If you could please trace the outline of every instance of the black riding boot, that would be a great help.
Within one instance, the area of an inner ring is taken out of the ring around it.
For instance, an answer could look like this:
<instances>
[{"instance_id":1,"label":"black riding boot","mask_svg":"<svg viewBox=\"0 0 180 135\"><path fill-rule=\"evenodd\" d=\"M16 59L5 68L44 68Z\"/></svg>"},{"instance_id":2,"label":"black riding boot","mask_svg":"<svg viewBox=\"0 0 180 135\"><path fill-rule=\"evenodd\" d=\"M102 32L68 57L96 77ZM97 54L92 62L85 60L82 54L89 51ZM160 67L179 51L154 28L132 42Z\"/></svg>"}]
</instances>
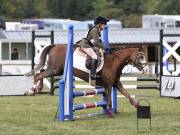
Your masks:
<instances>
[{"instance_id":1,"label":"black riding boot","mask_svg":"<svg viewBox=\"0 0 180 135\"><path fill-rule=\"evenodd\" d=\"M91 67L90 80L90 84L95 86L96 82L96 76L97 78L96 72L97 64L97 60L96 59L92 59Z\"/></svg>"}]
</instances>

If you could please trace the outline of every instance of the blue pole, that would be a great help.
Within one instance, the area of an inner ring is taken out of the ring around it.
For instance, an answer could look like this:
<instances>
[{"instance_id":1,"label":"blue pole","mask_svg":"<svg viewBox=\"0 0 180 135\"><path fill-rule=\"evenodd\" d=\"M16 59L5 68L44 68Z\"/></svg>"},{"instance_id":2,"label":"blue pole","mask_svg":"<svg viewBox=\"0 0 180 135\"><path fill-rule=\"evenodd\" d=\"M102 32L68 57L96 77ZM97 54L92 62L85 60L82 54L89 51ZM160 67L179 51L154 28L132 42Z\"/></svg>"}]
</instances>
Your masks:
<instances>
[{"instance_id":1,"label":"blue pole","mask_svg":"<svg viewBox=\"0 0 180 135\"><path fill-rule=\"evenodd\" d=\"M65 117L64 116L64 96L65 84L64 80L60 80L59 83L59 111L58 109L59 114L58 117L59 121L64 121Z\"/></svg>"},{"instance_id":2,"label":"blue pole","mask_svg":"<svg viewBox=\"0 0 180 135\"><path fill-rule=\"evenodd\" d=\"M73 25L71 25L69 26L68 37L68 44L70 47L69 57L68 70L69 82L68 80L69 85L68 83L69 87L69 117L70 115L69 119L72 120L73 118Z\"/></svg>"},{"instance_id":3,"label":"blue pole","mask_svg":"<svg viewBox=\"0 0 180 135\"><path fill-rule=\"evenodd\" d=\"M107 49L109 45L108 38L108 27L106 26L103 30L103 37L104 49L106 50ZM106 94L103 94L103 101L108 102L108 98L107 98ZM105 106L107 107L103 107L103 112L105 115L108 111L107 108L109 107Z\"/></svg>"},{"instance_id":4,"label":"blue pole","mask_svg":"<svg viewBox=\"0 0 180 135\"><path fill-rule=\"evenodd\" d=\"M111 92L112 100L112 106L114 113L117 113L117 92L116 88L112 87L112 94ZM105 48L106 51L109 47L108 32L108 27L106 26L103 31L103 41ZM105 97L104 99L106 99Z\"/></svg>"},{"instance_id":5,"label":"blue pole","mask_svg":"<svg viewBox=\"0 0 180 135\"><path fill-rule=\"evenodd\" d=\"M108 111L107 107L108 109L107 105L105 106L103 106L103 114L107 114ZM103 95L103 99L102 100L107 103L108 101L108 99L105 93Z\"/></svg>"},{"instance_id":6,"label":"blue pole","mask_svg":"<svg viewBox=\"0 0 180 135\"><path fill-rule=\"evenodd\" d=\"M106 26L103 31L103 41L105 49L106 51L109 47L108 34L108 27Z\"/></svg>"},{"instance_id":7,"label":"blue pole","mask_svg":"<svg viewBox=\"0 0 180 135\"><path fill-rule=\"evenodd\" d=\"M112 96L111 94L112 98L112 104L113 112L116 113L117 113L117 89L113 87L112 88Z\"/></svg>"},{"instance_id":8,"label":"blue pole","mask_svg":"<svg viewBox=\"0 0 180 135\"><path fill-rule=\"evenodd\" d=\"M163 56L165 56L166 55L168 51L167 48L163 47ZM167 66L166 67L168 71L168 63L169 65L168 58L164 63L163 61L163 66Z\"/></svg>"},{"instance_id":9,"label":"blue pole","mask_svg":"<svg viewBox=\"0 0 180 135\"><path fill-rule=\"evenodd\" d=\"M65 63L64 68L63 79L59 81L59 114L58 118L60 121L64 121L65 118L70 120L73 119L73 27L74 26L70 25L68 31L68 43L66 53ZM65 88L65 84L67 87L67 89L66 89ZM66 90L66 95L65 94L65 90ZM68 111L67 109L68 107Z\"/></svg>"}]
</instances>

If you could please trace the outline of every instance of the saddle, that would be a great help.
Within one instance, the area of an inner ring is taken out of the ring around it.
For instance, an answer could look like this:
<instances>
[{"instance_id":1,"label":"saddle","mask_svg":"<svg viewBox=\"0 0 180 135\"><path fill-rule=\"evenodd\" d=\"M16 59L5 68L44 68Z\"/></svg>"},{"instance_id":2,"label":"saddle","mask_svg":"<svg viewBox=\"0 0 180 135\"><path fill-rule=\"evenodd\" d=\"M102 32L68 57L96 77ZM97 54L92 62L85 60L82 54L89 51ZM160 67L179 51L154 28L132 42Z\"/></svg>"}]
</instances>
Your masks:
<instances>
[{"instance_id":1,"label":"saddle","mask_svg":"<svg viewBox=\"0 0 180 135\"><path fill-rule=\"evenodd\" d=\"M79 52L85 55L86 57L86 59L85 64L86 68L90 70L91 66L92 59L91 56L89 56L80 46L79 51ZM94 51L98 57L98 59L97 68L101 63L101 58L103 54L104 53L100 54L102 53L98 50L94 50Z\"/></svg>"}]
</instances>

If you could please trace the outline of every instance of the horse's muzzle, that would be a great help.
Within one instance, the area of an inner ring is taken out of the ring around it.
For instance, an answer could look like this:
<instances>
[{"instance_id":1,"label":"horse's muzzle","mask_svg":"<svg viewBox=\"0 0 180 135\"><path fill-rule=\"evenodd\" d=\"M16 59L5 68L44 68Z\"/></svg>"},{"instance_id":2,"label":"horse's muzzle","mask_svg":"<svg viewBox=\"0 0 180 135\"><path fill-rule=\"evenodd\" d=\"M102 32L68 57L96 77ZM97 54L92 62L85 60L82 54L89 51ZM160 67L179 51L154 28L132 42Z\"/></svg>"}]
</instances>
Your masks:
<instances>
[{"instance_id":1,"label":"horse's muzzle","mask_svg":"<svg viewBox=\"0 0 180 135\"><path fill-rule=\"evenodd\" d=\"M143 74L147 73L149 70L148 66L146 66L148 65L144 66L142 70Z\"/></svg>"}]
</instances>

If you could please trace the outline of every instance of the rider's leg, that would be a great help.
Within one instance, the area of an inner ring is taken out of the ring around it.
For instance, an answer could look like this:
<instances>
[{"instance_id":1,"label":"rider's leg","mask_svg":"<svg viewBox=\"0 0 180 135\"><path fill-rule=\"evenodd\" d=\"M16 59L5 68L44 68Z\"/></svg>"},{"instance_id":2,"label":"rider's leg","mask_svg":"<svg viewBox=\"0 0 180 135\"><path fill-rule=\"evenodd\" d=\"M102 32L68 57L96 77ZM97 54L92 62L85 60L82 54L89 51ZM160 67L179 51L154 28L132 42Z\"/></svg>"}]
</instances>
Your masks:
<instances>
[{"instance_id":1,"label":"rider's leg","mask_svg":"<svg viewBox=\"0 0 180 135\"><path fill-rule=\"evenodd\" d=\"M92 58L91 69L91 80L96 80L97 75L96 74L97 62L97 58L98 58L96 54L92 48L83 48L84 51Z\"/></svg>"},{"instance_id":2,"label":"rider's leg","mask_svg":"<svg viewBox=\"0 0 180 135\"><path fill-rule=\"evenodd\" d=\"M91 80L95 80L97 76L96 73L97 63L97 59L92 59L91 68Z\"/></svg>"},{"instance_id":3,"label":"rider's leg","mask_svg":"<svg viewBox=\"0 0 180 135\"><path fill-rule=\"evenodd\" d=\"M97 61L97 57L98 58L96 54L92 48L83 48L83 49L92 59L96 59Z\"/></svg>"}]
</instances>

